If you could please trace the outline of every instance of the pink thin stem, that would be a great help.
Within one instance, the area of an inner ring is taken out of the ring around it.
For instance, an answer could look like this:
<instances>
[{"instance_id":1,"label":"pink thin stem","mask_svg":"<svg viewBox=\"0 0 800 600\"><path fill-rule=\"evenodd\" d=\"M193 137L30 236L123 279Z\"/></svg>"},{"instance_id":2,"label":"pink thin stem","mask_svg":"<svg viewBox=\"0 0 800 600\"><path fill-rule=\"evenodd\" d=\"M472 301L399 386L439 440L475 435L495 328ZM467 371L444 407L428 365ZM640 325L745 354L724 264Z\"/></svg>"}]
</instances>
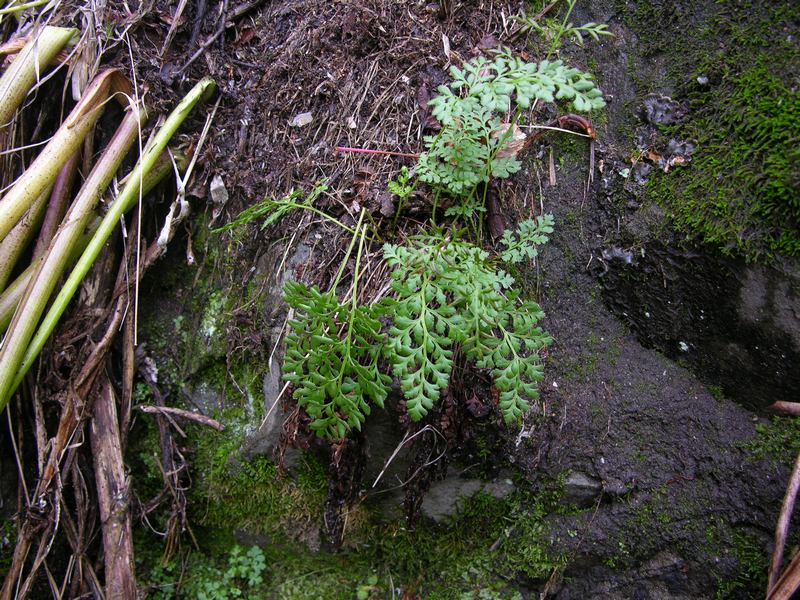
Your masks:
<instances>
[{"instance_id":1,"label":"pink thin stem","mask_svg":"<svg viewBox=\"0 0 800 600\"><path fill-rule=\"evenodd\" d=\"M340 152L348 152L357 153L374 154L396 156L410 158L419 158L419 154L406 153L390 151L359 148L345 147L340 146L335 149Z\"/></svg>"}]
</instances>

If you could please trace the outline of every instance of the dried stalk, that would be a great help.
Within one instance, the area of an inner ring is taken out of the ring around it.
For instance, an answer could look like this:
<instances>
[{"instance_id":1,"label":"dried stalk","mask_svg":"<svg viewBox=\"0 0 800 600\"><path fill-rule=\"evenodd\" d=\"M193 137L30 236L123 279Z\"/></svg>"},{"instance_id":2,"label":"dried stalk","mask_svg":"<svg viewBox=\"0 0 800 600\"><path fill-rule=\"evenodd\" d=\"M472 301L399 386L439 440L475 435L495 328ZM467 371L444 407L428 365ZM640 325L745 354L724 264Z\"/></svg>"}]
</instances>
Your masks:
<instances>
[{"instance_id":1,"label":"dried stalk","mask_svg":"<svg viewBox=\"0 0 800 600\"><path fill-rule=\"evenodd\" d=\"M791 517L793 512L797 495L800 490L800 454L798 454L787 488L778 521L776 525L775 546L770 567L767 598L790 598L800 585L800 570L794 559L781 578L780 570Z\"/></svg>"},{"instance_id":2,"label":"dried stalk","mask_svg":"<svg viewBox=\"0 0 800 600\"><path fill-rule=\"evenodd\" d=\"M62 167L78 149L100 116L114 84L119 77L118 71L112 70L99 75L93 82L63 124L33 162L18 179L14 185L0 201L0 239L4 238L40 194L53 184Z\"/></svg>"},{"instance_id":3,"label":"dried stalk","mask_svg":"<svg viewBox=\"0 0 800 600\"><path fill-rule=\"evenodd\" d=\"M105 588L107 598L131 599L136 598L136 588L130 502L129 482L125 473L120 437L116 395L107 374L103 373L100 377L98 394L94 401L93 414L90 426L90 434L99 507L103 535Z\"/></svg>"},{"instance_id":4,"label":"dried stalk","mask_svg":"<svg viewBox=\"0 0 800 600\"><path fill-rule=\"evenodd\" d=\"M106 214L92 239L54 301L37 332L31 341L14 379L8 386L4 388L3 353L0 351L0 409L4 398L15 390L43 347L81 282L113 231L117 226L120 217L132 207L139 197L142 179L154 166L177 129L198 102L202 100L216 88L213 79L205 78L195 85L168 117L144 152L136 166L129 176L127 183Z\"/></svg>"}]
</instances>

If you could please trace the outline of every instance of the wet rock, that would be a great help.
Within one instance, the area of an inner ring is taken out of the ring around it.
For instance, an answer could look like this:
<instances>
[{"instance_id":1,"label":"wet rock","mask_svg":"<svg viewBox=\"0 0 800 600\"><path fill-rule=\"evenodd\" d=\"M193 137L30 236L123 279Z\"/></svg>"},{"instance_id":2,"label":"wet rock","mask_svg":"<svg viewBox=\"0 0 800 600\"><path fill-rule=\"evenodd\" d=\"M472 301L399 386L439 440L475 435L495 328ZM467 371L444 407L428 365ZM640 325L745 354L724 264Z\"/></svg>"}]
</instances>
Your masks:
<instances>
[{"instance_id":1,"label":"wet rock","mask_svg":"<svg viewBox=\"0 0 800 600\"><path fill-rule=\"evenodd\" d=\"M280 366L282 359L282 354L276 352L272 357L269 367L263 378L262 386L265 418L255 430L246 436L242 446L243 456L248 457L263 455L273 457L279 443L285 415L280 405L275 405L284 387ZM265 254L256 266L256 276L278 281L268 287L264 300L264 309L273 319L274 326L270 328L268 346L272 347L282 334L286 307L282 299L283 286L286 281L296 279L298 270L307 261L310 254L310 248L304 244L298 244L291 256L283 264L283 249L277 249ZM298 449L288 448L284 456L284 466L288 469L295 467L299 462L302 453ZM284 265L283 271L277 272L280 264Z\"/></svg>"},{"instance_id":2,"label":"wet rock","mask_svg":"<svg viewBox=\"0 0 800 600\"><path fill-rule=\"evenodd\" d=\"M602 492L603 487L601 482L581 472L571 472L567 477L564 483L563 493L564 503L571 504L584 508L591 506Z\"/></svg>"},{"instance_id":3,"label":"wet rock","mask_svg":"<svg viewBox=\"0 0 800 600\"><path fill-rule=\"evenodd\" d=\"M633 253L630 249L626 249L614 246L602 250L602 256L603 260L608 261L617 260L629 265L634 262L634 257Z\"/></svg>"},{"instance_id":4,"label":"wet rock","mask_svg":"<svg viewBox=\"0 0 800 600\"><path fill-rule=\"evenodd\" d=\"M466 479L453 475L433 484L423 500L421 511L424 516L438 522L443 521L456 514L461 501L482 491L498 499L504 498L514 490L514 486L510 479L499 478L491 482L485 482L479 479Z\"/></svg>"},{"instance_id":5,"label":"wet rock","mask_svg":"<svg viewBox=\"0 0 800 600\"><path fill-rule=\"evenodd\" d=\"M285 415L282 409L276 404L284 384L277 360L273 357L269 371L264 375L263 384L263 392L266 403L265 408L266 416L256 431L247 436L242 447L242 453L247 458L259 455L264 455L271 458L275 456L275 452L279 445ZM288 448L284 455L284 467L289 470L297 466L301 458L301 451L295 448Z\"/></svg>"},{"instance_id":6,"label":"wet rock","mask_svg":"<svg viewBox=\"0 0 800 600\"><path fill-rule=\"evenodd\" d=\"M634 233L646 249L645 256L637 256L634 267L618 260L608 261L601 277L605 299L615 314L623 316L643 344L661 351L670 358L681 359L707 383L721 387L726 396L737 400L750 408L763 409L777 398L793 398L800 386L800 319L800 298L795 292L800 284L800 262L788 259L774 266L751 266L740 260L716 256L708 249L701 246L671 246L648 240L647 228L639 226L633 231L632 222L623 228L623 234Z\"/></svg>"},{"instance_id":7,"label":"wet rock","mask_svg":"<svg viewBox=\"0 0 800 600\"><path fill-rule=\"evenodd\" d=\"M210 415L220 410L224 407L224 396L222 392L206 382L202 382L190 388L186 388L184 392L189 402L189 404L199 409L202 414Z\"/></svg>"},{"instance_id":8,"label":"wet rock","mask_svg":"<svg viewBox=\"0 0 800 600\"><path fill-rule=\"evenodd\" d=\"M229 193L222 178L219 174L215 174L211 181L209 191L213 202L218 205L225 205L229 198Z\"/></svg>"},{"instance_id":9,"label":"wet rock","mask_svg":"<svg viewBox=\"0 0 800 600\"><path fill-rule=\"evenodd\" d=\"M633 178L636 183L640 185L643 185L647 183L647 179L649 175L652 170L652 166L645 162L638 162L633 169Z\"/></svg>"}]
</instances>

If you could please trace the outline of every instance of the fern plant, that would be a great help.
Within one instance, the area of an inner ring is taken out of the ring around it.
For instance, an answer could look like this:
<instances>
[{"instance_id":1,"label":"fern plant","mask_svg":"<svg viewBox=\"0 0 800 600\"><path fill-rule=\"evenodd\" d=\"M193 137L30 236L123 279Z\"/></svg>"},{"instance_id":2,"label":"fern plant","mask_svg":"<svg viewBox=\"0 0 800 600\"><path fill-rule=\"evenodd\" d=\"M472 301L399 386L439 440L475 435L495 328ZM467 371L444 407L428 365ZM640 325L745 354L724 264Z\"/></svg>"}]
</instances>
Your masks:
<instances>
[{"instance_id":1,"label":"fern plant","mask_svg":"<svg viewBox=\"0 0 800 600\"><path fill-rule=\"evenodd\" d=\"M533 16L525 14L511 17L521 25L520 32L525 33L534 31L541 35L550 42L550 53L556 52L563 38L572 38L578 46L583 47L585 40L583 35L587 35L596 41L599 41L600 36L613 37L613 33L609 31L607 25L593 22L588 22L580 26L576 26L569 20L577 0L566 0L567 7L566 14L561 22L554 19L546 19L542 24Z\"/></svg>"},{"instance_id":2,"label":"fern plant","mask_svg":"<svg viewBox=\"0 0 800 600\"><path fill-rule=\"evenodd\" d=\"M391 379L377 369L380 349L385 341L385 334L380 333L381 325L372 306L357 303L357 290L360 258L364 240L364 234L354 237L338 275L328 291L323 293L316 286L309 287L300 282L286 282L284 289L285 301L295 312L295 318L289 321L290 332L286 339L287 348L284 360L284 379L294 384L294 397L312 419L310 426L321 438L342 439L352 429L360 430L362 424L371 411L370 402L382 408ZM360 241L351 296L346 303L341 303L336 294L336 289L355 242L360 237ZM356 231L360 231L364 214L363 210Z\"/></svg>"},{"instance_id":3,"label":"fern plant","mask_svg":"<svg viewBox=\"0 0 800 600\"><path fill-rule=\"evenodd\" d=\"M526 62L513 56L507 51L500 51L492 62L480 56L459 67L454 66L449 70L454 81L438 88L439 95L430 101L432 114L443 126L437 136L425 136L427 151L420 156L417 171L420 180L440 188L457 197L470 195L477 185L494 177L506 178L520 169L521 165L514 152L502 152L515 129L503 124L501 117L516 107L515 122L521 110L530 107L535 100L552 103L557 100L570 100L577 111L587 112L606 105L590 74L564 65L561 61Z\"/></svg>"},{"instance_id":4,"label":"fern plant","mask_svg":"<svg viewBox=\"0 0 800 600\"><path fill-rule=\"evenodd\" d=\"M536 384L543 376L538 350L549 343L550 339L536 324L544 314L535 302L520 302L516 293L509 291L514 282L512 276L491 266L488 253L468 242L422 237L405 246L384 245L384 258L392 269L392 287L396 296L383 302L384 311L394 316L385 352L395 376L399 378L409 416L417 422L431 409L449 383L453 364L452 348L457 342L468 359L481 368L489 369L500 394L500 407L506 423L515 423L529 406L528 400L538 398Z\"/></svg>"},{"instance_id":5,"label":"fern plant","mask_svg":"<svg viewBox=\"0 0 800 600\"><path fill-rule=\"evenodd\" d=\"M378 370L379 348L386 336L380 333L380 323L371 312L370 307L353 303L341 304L332 290L323 293L316 287L310 288L299 282L287 282L284 290L286 302L295 310L295 318L288 323L292 330L287 337L287 350L284 363L284 378L295 385L294 396L312 420L311 427L321 437L342 439L350 429L359 429L371 410L369 401L382 408L390 380Z\"/></svg>"},{"instance_id":6,"label":"fern plant","mask_svg":"<svg viewBox=\"0 0 800 600\"><path fill-rule=\"evenodd\" d=\"M497 266L499 260L475 244L440 234L412 238L406 245L384 244L383 257L390 269L393 295L374 306L357 303L359 263L365 237L361 230L363 210L349 249L335 282L327 292L295 282L285 285L286 300L296 313L290 323L283 377L294 384L294 396L312 419L311 426L321 438L342 439L351 429L359 429L373 406L383 407L392 379L380 370L382 355L399 382L410 418L418 422L431 410L451 381L455 347L475 366L490 372L499 397L499 406L506 423L515 423L538 396L537 384L544 378L540 351L553 340L537 325L544 315L537 303L522 300L512 288L515 279ZM479 57L451 70L452 84L439 87L439 96L429 103L442 126L438 135L426 138L427 151L421 155L415 170L418 179L435 187L434 210L441 191L459 199L444 214L469 223L485 211L484 201L475 195L476 186L492 177L508 177L522 166L510 144L516 140L516 122L522 111L537 101L569 100L578 112L604 107L602 96L589 75L556 61L524 62L501 50L492 61ZM504 232L499 259L511 264L535 257L553 229L552 215L522 222L515 231ZM360 241L350 299L340 302L335 290L357 237ZM414 187L409 170L404 168L396 179L389 182L389 191L399 199L395 220ZM500 117L513 113L507 123ZM388 332L382 330L381 321L387 323Z\"/></svg>"}]
</instances>

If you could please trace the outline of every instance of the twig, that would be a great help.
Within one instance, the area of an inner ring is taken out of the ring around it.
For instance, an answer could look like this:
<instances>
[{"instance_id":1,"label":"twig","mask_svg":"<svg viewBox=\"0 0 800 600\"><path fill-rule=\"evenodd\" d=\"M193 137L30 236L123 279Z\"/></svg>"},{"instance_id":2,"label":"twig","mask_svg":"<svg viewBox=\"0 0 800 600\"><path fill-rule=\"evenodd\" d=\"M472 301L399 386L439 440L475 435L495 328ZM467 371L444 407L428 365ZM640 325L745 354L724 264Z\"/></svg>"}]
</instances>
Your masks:
<instances>
[{"instance_id":1,"label":"twig","mask_svg":"<svg viewBox=\"0 0 800 600\"><path fill-rule=\"evenodd\" d=\"M163 56L171 43L176 32L186 6L189 0L180 0L180 1L176 10L169 30L161 49L159 56Z\"/></svg>"},{"instance_id":2,"label":"twig","mask_svg":"<svg viewBox=\"0 0 800 600\"><path fill-rule=\"evenodd\" d=\"M773 553L769 576L768 591L768 598L774 593L780 574L780 570L790 521L794 508L795 502L800 486L800 454L798 454L786 491L780 515L776 526L775 539L775 548Z\"/></svg>"},{"instance_id":3,"label":"twig","mask_svg":"<svg viewBox=\"0 0 800 600\"><path fill-rule=\"evenodd\" d=\"M776 401L766 409L782 415L795 416L800 416L800 403L796 402Z\"/></svg>"},{"instance_id":4,"label":"twig","mask_svg":"<svg viewBox=\"0 0 800 600\"><path fill-rule=\"evenodd\" d=\"M183 74L190 65L210 46L221 36L227 26L233 24L235 20L263 2L263 0L253 0L252 2L246 3L234 8L231 12L230 18L225 18L224 13L217 29L208 39L204 41L184 65L179 69L173 73L173 77ZM223 13L226 12L223 8Z\"/></svg>"},{"instance_id":5,"label":"twig","mask_svg":"<svg viewBox=\"0 0 800 600\"><path fill-rule=\"evenodd\" d=\"M444 439L444 436L435 428L430 425L427 425L409 437L407 432L398 444L374 482L372 488L376 487L391 463L393 462L397 455L407 443L411 441L418 436L427 431L431 431ZM427 462L418 469L414 473L408 480L404 482L398 487L402 487L412 480L422 469L438 461L444 455L444 451L436 459Z\"/></svg>"},{"instance_id":6,"label":"twig","mask_svg":"<svg viewBox=\"0 0 800 600\"><path fill-rule=\"evenodd\" d=\"M0 15L12 14L47 4L51 0L34 0L24 4L12 6L0 9Z\"/></svg>"},{"instance_id":7,"label":"twig","mask_svg":"<svg viewBox=\"0 0 800 600\"><path fill-rule=\"evenodd\" d=\"M150 414L157 414L172 415L199 423L213 428L219 431L224 431L225 427L219 421L201 414L191 412L183 409L172 407L166 407L146 405L142 405L138 407L142 412Z\"/></svg>"},{"instance_id":8,"label":"twig","mask_svg":"<svg viewBox=\"0 0 800 600\"><path fill-rule=\"evenodd\" d=\"M538 13L531 20L537 22L542 18L561 0L554 0L546 6Z\"/></svg>"},{"instance_id":9,"label":"twig","mask_svg":"<svg viewBox=\"0 0 800 600\"><path fill-rule=\"evenodd\" d=\"M769 594L766 600L791 600L795 591L800 587L800 553L796 554L783 574Z\"/></svg>"}]
</instances>

